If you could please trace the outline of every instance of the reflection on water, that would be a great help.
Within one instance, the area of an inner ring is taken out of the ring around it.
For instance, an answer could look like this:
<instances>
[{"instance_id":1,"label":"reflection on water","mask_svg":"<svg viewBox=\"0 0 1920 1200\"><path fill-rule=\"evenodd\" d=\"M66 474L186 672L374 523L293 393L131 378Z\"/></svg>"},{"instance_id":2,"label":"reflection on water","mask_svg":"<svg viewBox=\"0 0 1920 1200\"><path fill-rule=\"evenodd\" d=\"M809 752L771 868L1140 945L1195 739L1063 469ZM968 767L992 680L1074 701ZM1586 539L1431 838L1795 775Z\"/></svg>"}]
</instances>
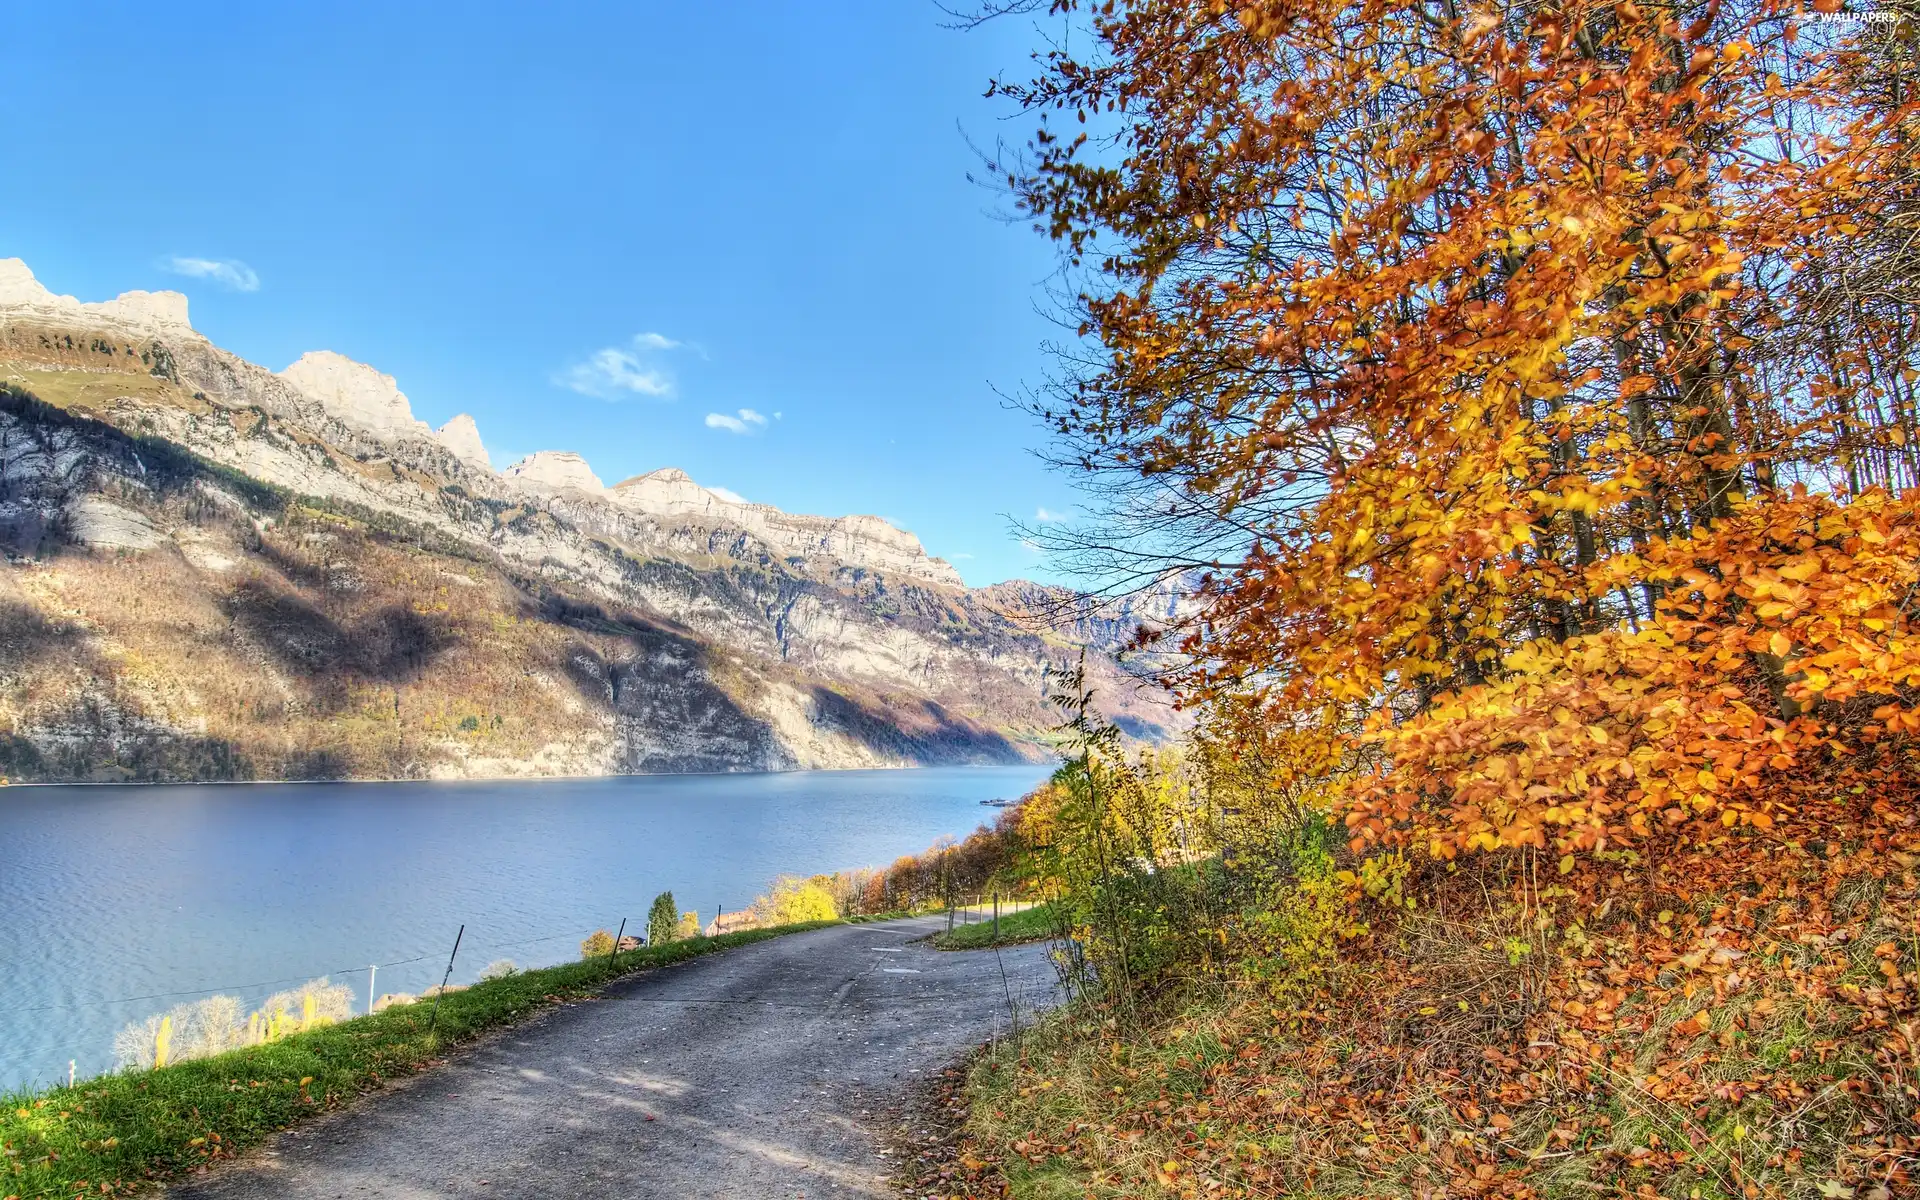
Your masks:
<instances>
[{"instance_id":1,"label":"reflection on water","mask_svg":"<svg viewBox=\"0 0 1920 1200\"><path fill-rule=\"evenodd\" d=\"M468 981L495 958L533 967L572 958L587 931L643 922L652 897L664 889L709 920L718 907L743 908L773 875L882 864L995 817L983 799L1018 796L1045 777L1041 766L733 776L665 776L565 781L50 788L0 790L0 1088L64 1078L71 1058L83 1075L110 1069L112 1036L122 1025L212 988L255 1002L286 983L324 974L353 986L364 1009L368 964L422 959L380 969L377 990L416 992L438 982L457 928L468 926L454 980Z\"/></svg>"}]
</instances>

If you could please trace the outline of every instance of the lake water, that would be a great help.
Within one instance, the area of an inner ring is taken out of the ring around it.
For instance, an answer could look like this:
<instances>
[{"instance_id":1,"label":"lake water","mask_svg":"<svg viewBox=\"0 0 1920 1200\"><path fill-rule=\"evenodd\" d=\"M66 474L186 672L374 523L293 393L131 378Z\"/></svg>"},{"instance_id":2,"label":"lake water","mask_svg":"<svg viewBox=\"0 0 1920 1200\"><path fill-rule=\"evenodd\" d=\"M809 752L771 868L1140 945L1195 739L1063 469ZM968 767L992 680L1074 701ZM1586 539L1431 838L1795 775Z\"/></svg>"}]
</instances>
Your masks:
<instances>
[{"instance_id":1,"label":"lake water","mask_svg":"<svg viewBox=\"0 0 1920 1200\"><path fill-rule=\"evenodd\" d=\"M1019 796L1043 780L1045 767L1030 766L758 775L630 777L567 781L44 788L0 789L0 1089L65 1079L71 1059L83 1077L113 1068L112 1035L128 1023L215 991L256 1003L273 992L322 974L352 986L364 1011L369 964L380 963L378 991L416 993L439 982L459 925L467 925L453 980L468 983L491 961L508 957L524 968L575 958L579 941L595 928L643 925L653 895L671 889L682 911L697 908L703 920L745 907L775 875L882 865L949 835L961 837L996 814L983 799Z\"/></svg>"}]
</instances>

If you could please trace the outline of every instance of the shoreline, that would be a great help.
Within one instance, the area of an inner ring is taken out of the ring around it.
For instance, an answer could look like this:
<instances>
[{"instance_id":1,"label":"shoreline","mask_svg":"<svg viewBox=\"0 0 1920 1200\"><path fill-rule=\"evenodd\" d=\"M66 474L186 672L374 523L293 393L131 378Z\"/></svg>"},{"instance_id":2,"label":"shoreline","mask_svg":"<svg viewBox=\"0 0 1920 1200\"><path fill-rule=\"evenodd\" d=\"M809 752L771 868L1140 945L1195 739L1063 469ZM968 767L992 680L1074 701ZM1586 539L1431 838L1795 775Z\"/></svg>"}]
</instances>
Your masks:
<instances>
[{"instance_id":1,"label":"shoreline","mask_svg":"<svg viewBox=\"0 0 1920 1200\"><path fill-rule=\"evenodd\" d=\"M503 775L440 777L360 777L329 779L258 779L232 780L100 781L96 780L8 782L0 785L0 795L16 789L296 786L387 784L447 785L494 783L551 783L641 779L752 778L791 775L871 774L875 773L957 769L976 770L1009 769L1022 767L1047 768L1047 762L1025 760L1005 763L945 763L884 767L799 768L770 770L658 772L581 775Z\"/></svg>"}]
</instances>

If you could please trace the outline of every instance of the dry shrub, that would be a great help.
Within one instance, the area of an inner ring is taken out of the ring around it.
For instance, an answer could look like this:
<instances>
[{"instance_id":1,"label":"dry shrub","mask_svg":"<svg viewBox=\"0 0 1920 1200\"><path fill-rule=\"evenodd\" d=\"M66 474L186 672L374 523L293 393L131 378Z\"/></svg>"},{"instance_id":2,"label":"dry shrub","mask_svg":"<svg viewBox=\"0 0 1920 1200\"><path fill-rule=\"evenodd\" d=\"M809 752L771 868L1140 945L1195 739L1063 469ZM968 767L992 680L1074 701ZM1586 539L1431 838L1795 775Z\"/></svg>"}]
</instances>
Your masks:
<instances>
[{"instance_id":1,"label":"dry shrub","mask_svg":"<svg viewBox=\"0 0 1920 1200\"><path fill-rule=\"evenodd\" d=\"M1909 1190L1920 1167L1920 944L1920 835L1911 822L1886 824L1853 846L1768 845L1765 872L1730 844L1655 864L1623 855L1600 881L1571 876L1535 891L1528 872L1490 861L1443 876L1417 910L1396 915L1360 896L1337 940L1337 964L1306 994L1284 992L1259 973L1182 988L1143 1008L1143 1026L1128 1034L1096 1010L1058 1016L980 1059L970 1080L976 1196L1009 1181L1016 1195L1537 1197L1612 1192L1664 1196L1892 1197ZM1606 892L1692 893L1695 903L1592 929L1577 918L1601 910Z\"/></svg>"},{"instance_id":2,"label":"dry shrub","mask_svg":"<svg viewBox=\"0 0 1920 1200\"><path fill-rule=\"evenodd\" d=\"M122 1069L146 1069L172 1062L206 1058L230 1051L273 1041L290 1034L348 1019L352 1014L352 989L323 977L269 996L259 1007L243 1017L244 1006L236 996L216 995L179 1005L167 1011L127 1025L114 1037L115 1058Z\"/></svg>"}]
</instances>

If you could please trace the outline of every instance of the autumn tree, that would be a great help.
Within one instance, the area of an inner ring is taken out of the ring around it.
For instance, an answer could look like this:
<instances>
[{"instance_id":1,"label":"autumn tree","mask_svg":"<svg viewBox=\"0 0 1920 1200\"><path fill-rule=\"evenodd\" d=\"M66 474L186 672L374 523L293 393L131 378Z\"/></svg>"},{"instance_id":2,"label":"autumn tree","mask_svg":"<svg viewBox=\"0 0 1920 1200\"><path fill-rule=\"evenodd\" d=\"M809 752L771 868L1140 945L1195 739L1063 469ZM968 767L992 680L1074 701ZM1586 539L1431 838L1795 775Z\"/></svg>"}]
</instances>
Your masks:
<instances>
[{"instance_id":1,"label":"autumn tree","mask_svg":"<svg viewBox=\"0 0 1920 1200\"><path fill-rule=\"evenodd\" d=\"M1170 683L1202 716L1185 754L1223 877L1185 945L1173 970L1108 953L1102 983L1142 980L1143 1033L1102 1007L1074 1037L1029 1036L975 1079L974 1126L1006 1125L991 1154L1087 1195L1542 1196L1580 1190L1684 1196L1904 1195L1913 1190L1916 948L1920 702L1920 477L1915 456L1914 7L1897 24L1824 21L1837 2L1580 0L1462 5L1442 0L1108 0L1051 6L1066 28L1031 80L996 88L1039 120L1034 140L1003 174L1015 200L1062 249L1079 337L1032 403L1096 519L1038 531L1064 562L1125 586L1201 575L1201 605L1169 631ZM1065 893L1105 897L1173 857L1127 764L1110 747L1028 803ZM1073 917L1142 940L1131 909L1079 904ZM1086 863L1125 864L1090 885ZM1789 1048L1817 1022L1818 1051Z\"/></svg>"},{"instance_id":2,"label":"autumn tree","mask_svg":"<svg viewBox=\"0 0 1920 1200\"><path fill-rule=\"evenodd\" d=\"M1345 803L1357 843L1414 839L1441 855L1501 846L1584 848L1698 820L1769 826L1777 806L1768 780L1877 745L1853 770L1906 782L1920 675L1905 633L1916 482L1913 288L1872 274L1911 260L1914 116L1912 42L1870 38L1788 3L1459 5L1426 0L1061 4L1090 36L1043 58L1036 78L995 88L1039 118L1033 142L1005 173L1016 202L1063 247L1085 349L1033 403L1105 517L1060 548L1115 569L1206 571L1204 608L1181 634L1188 659L1173 681L1190 703L1230 706L1287 729L1298 762L1350 780Z\"/></svg>"},{"instance_id":3,"label":"autumn tree","mask_svg":"<svg viewBox=\"0 0 1920 1200\"><path fill-rule=\"evenodd\" d=\"M592 933L580 943L580 952L583 960L587 960L611 956L616 950L613 932L600 928Z\"/></svg>"}]
</instances>

